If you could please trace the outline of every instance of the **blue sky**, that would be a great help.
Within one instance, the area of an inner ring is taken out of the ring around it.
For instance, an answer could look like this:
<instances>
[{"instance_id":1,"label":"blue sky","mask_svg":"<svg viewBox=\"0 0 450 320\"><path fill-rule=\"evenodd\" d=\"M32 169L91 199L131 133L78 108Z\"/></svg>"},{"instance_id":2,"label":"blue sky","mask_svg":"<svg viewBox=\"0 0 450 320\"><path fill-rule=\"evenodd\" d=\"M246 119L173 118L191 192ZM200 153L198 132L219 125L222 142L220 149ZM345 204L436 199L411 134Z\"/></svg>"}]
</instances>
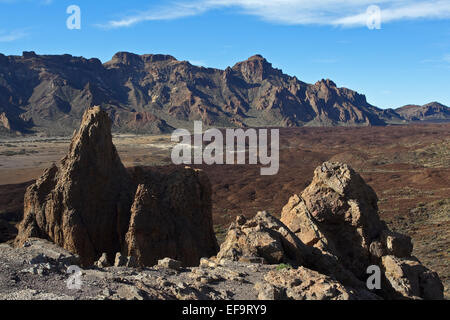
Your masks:
<instances>
[{"instance_id":1,"label":"blue sky","mask_svg":"<svg viewBox=\"0 0 450 320\"><path fill-rule=\"evenodd\" d=\"M341 86L348 87L366 95L369 102L381 108L398 107L409 103L420 104L437 101L450 106L450 0L315 0L218 0L130 1L0 0L0 54L19 55L24 51L34 51L39 54L70 54L89 58L98 57L105 63L118 51L171 54L180 60L188 60L195 64L224 69L255 54L261 54L276 67L309 83L328 77ZM81 30L69 30L66 26L67 15L66 10L69 5L78 5L81 10ZM372 4L380 7L381 29L369 29L367 10Z\"/></svg>"}]
</instances>

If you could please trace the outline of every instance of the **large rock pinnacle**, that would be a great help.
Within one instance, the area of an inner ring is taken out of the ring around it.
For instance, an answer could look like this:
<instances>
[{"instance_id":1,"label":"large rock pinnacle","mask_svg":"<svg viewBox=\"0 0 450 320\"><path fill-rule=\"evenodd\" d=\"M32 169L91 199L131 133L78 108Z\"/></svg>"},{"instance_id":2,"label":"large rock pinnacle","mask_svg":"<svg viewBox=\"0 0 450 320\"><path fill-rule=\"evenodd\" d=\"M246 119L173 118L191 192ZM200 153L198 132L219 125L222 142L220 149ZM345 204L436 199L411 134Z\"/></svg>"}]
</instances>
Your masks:
<instances>
[{"instance_id":1,"label":"large rock pinnacle","mask_svg":"<svg viewBox=\"0 0 450 320\"><path fill-rule=\"evenodd\" d=\"M90 266L101 256L106 256L109 261L119 252L133 256L141 266L151 266L161 259L167 257L176 258L188 266L198 265L200 258L213 255L217 252L217 243L213 232L211 208L211 187L205 173L183 167L168 173L154 172L137 169L131 174L125 169L113 144L111 133L111 123L108 114L96 106L85 111L80 129L74 133L68 154L61 161L59 166L53 165L26 191L24 202L24 220L20 223L16 244L21 245L31 237L45 238L73 253L79 255L83 265Z\"/></svg>"},{"instance_id":2,"label":"large rock pinnacle","mask_svg":"<svg viewBox=\"0 0 450 320\"><path fill-rule=\"evenodd\" d=\"M112 142L110 119L107 114L98 107L94 107L87 110L83 116L82 122L79 130L74 133L69 152L61 161L58 167L54 166L46 170L34 185L30 186L25 194L24 219L19 228L19 232L16 242L21 243L32 236L47 238L64 248L81 256L83 264L91 264L103 251L112 255L120 250L128 225L132 196L131 184L127 173Z\"/></svg>"}]
</instances>

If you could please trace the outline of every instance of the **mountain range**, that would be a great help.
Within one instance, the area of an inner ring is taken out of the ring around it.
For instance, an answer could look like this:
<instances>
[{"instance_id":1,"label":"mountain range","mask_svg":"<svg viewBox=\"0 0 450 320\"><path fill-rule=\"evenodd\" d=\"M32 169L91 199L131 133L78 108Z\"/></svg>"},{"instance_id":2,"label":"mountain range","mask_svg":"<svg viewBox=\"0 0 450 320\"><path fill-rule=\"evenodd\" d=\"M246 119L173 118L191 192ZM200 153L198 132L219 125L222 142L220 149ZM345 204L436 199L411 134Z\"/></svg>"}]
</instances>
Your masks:
<instances>
[{"instance_id":1,"label":"mountain range","mask_svg":"<svg viewBox=\"0 0 450 320\"><path fill-rule=\"evenodd\" d=\"M114 132L151 133L164 133L180 127L191 128L194 120L202 120L205 126L224 127L255 127L338 126L383 125L428 120L450 120L450 108L434 102L424 106L409 105L395 110L378 108L368 103L364 95L346 88L340 88L331 80L323 79L313 84L308 84L275 68L262 55L256 55L223 70L196 66L186 61L180 61L169 55L153 54L141 55L125 52L116 53L106 64L95 58L89 59L67 55L38 55L33 52L25 52L20 56L7 56L0 54L0 133L37 133L47 135L69 135L79 125L83 112L90 107L98 104L110 115Z\"/></svg>"}]
</instances>

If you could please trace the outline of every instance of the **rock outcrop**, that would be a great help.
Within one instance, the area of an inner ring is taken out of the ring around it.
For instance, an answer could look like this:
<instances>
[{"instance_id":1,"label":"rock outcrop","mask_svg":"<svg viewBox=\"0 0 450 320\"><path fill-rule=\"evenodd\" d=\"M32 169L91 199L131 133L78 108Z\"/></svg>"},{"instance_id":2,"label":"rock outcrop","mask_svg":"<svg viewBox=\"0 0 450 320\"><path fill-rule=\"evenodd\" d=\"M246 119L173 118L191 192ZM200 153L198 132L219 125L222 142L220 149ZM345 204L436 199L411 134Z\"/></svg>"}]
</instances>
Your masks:
<instances>
[{"instance_id":1,"label":"rock outcrop","mask_svg":"<svg viewBox=\"0 0 450 320\"><path fill-rule=\"evenodd\" d=\"M375 193L354 170L345 164L326 162L315 170L313 181L303 192L301 197L294 195L283 209L281 219L305 244L316 247L337 256L342 264L360 277L366 272L366 268L370 263L369 247L374 240L381 235L384 225L379 219L377 203L378 199Z\"/></svg>"},{"instance_id":2,"label":"rock outcrop","mask_svg":"<svg viewBox=\"0 0 450 320\"><path fill-rule=\"evenodd\" d=\"M249 220L242 216L237 217L236 222L232 223L229 229L225 240L222 244L219 252L217 256L218 260L225 259L235 261L256 261L258 257L262 263L273 264L286 263L294 265L302 265L304 262L305 250L306 246L282 223L277 219L266 212L259 212L253 219Z\"/></svg>"},{"instance_id":3,"label":"rock outcrop","mask_svg":"<svg viewBox=\"0 0 450 320\"><path fill-rule=\"evenodd\" d=\"M5 129L10 130L11 130L11 125L9 120L5 112L4 112L0 114L0 125L4 127Z\"/></svg>"},{"instance_id":4,"label":"rock outcrop","mask_svg":"<svg viewBox=\"0 0 450 320\"><path fill-rule=\"evenodd\" d=\"M131 202L131 188L130 178L120 159L112 142L110 119L107 114L97 106L86 111L80 128L73 136L69 152L61 161L58 168L55 164L45 171L43 175L31 186L26 191L24 203L24 219L20 225L17 240L19 246L30 237L39 237L48 239L69 251L79 255L84 265L92 264L104 252L112 257L115 253L121 250L122 242L127 231Z\"/></svg>"},{"instance_id":5,"label":"rock outcrop","mask_svg":"<svg viewBox=\"0 0 450 320\"><path fill-rule=\"evenodd\" d=\"M199 264L201 258L214 255L218 248L213 229L212 220L211 187L208 179L202 171L185 168L165 174L154 172L145 177L148 183L140 184L137 189L134 202L131 209L131 217L126 238L126 248L128 256L135 256L139 265L144 266L153 265L164 256L183 262L184 266L194 266Z\"/></svg>"},{"instance_id":6,"label":"rock outcrop","mask_svg":"<svg viewBox=\"0 0 450 320\"><path fill-rule=\"evenodd\" d=\"M267 264L286 264L295 267L304 267L313 270L330 277L340 282L345 285L365 291L365 284L356 278L354 274L344 267L335 256L304 244L291 230L279 220L266 212L259 212L254 218L248 220L241 216L237 217L236 222L231 225L229 229L225 240L221 247L219 252L215 258L218 261L235 261L255 263L255 262Z\"/></svg>"},{"instance_id":7,"label":"rock outcrop","mask_svg":"<svg viewBox=\"0 0 450 320\"><path fill-rule=\"evenodd\" d=\"M281 221L285 223L304 243L338 259L339 263L349 270L359 279L365 281L367 268L371 265L379 265L383 271L385 280L381 294L387 298L410 298L443 299L443 287L437 274L424 267L418 260L411 256L413 247L409 237L390 231L378 215L377 198L376 194L352 168L345 164L326 162L315 170L313 181L303 192L301 196L294 195L283 209Z\"/></svg>"},{"instance_id":8,"label":"rock outcrop","mask_svg":"<svg viewBox=\"0 0 450 320\"><path fill-rule=\"evenodd\" d=\"M260 298L272 299L281 300L371 300L376 300L377 296L366 290L357 290L343 285L334 279L315 271L303 267L299 267L295 269L287 269L271 271L264 277L265 283L257 283L256 288L260 293Z\"/></svg>"},{"instance_id":9,"label":"rock outcrop","mask_svg":"<svg viewBox=\"0 0 450 320\"><path fill-rule=\"evenodd\" d=\"M176 258L187 265L198 264L201 257L213 255L217 252L217 243L213 232L211 212L211 194L209 181L205 175L190 169L181 169L174 173L145 175L137 169L132 175L125 169L112 142L111 129L111 122L108 114L97 107L85 111L80 129L74 133L68 155L61 160L59 166L53 165L26 191L24 203L24 218L19 227L16 244L21 247L31 236L47 239L75 254L79 255L84 266L91 265L104 254L102 265L112 265L117 252L136 256L140 265L153 265L159 259L166 257ZM136 175L138 171L144 176Z\"/></svg>"},{"instance_id":10,"label":"rock outcrop","mask_svg":"<svg viewBox=\"0 0 450 320\"><path fill-rule=\"evenodd\" d=\"M381 266L385 276L383 285L386 298L391 299L427 299L431 300L438 299L443 299L443 293L444 287L437 273L431 271L422 265L418 259L414 257L402 258L396 257L392 255L387 255L382 257Z\"/></svg>"}]
</instances>

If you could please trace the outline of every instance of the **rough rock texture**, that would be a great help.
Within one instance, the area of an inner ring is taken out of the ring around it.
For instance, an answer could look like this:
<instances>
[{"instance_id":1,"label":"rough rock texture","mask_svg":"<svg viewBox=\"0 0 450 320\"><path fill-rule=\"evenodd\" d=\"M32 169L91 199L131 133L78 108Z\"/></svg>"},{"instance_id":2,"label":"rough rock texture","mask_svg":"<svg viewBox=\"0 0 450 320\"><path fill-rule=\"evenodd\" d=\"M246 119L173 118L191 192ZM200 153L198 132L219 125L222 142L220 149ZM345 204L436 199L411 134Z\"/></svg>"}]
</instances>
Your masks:
<instances>
[{"instance_id":1,"label":"rough rock texture","mask_svg":"<svg viewBox=\"0 0 450 320\"><path fill-rule=\"evenodd\" d=\"M0 114L0 125L4 127L5 129L10 130L11 130L11 125L9 120L8 117L7 117L5 112L4 112Z\"/></svg>"},{"instance_id":2,"label":"rough rock texture","mask_svg":"<svg viewBox=\"0 0 450 320\"><path fill-rule=\"evenodd\" d=\"M444 288L442 283L437 274L429 270L421 264L419 260L413 257L405 258L400 258L390 255L382 257L381 267L384 272L385 278L384 284L387 298L394 299L418 299L422 298L432 300L444 298L443 293Z\"/></svg>"},{"instance_id":3,"label":"rough rock texture","mask_svg":"<svg viewBox=\"0 0 450 320\"><path fill-rule=\"evenodd\" d=\"M182 264L180 261L169 258L165 258L163 259L158 261L158 266L162 267L163 268L167 268L175 270L180 270L182 266Z\"/></svg>"},{"instance_id":4,"label":"rough rock texture","mask_svg":"<svg viewBox=\"0 0 450 320\"><path fill-rule=\"evenodd\" d=\"M279 270L277 265L272 265L211 259L202 259L199 267L187 268L179 268L180 262L165 258L156 266L135 269L126 266L114 267L97 267L85 268L80 275L81 285L80 289L74 290L68 288L67 284L70 275L66 272L69 266L78 264L78 257L45 240L39 239L31 239L26 242L24 247L14 248L6 244L0 244L0 299L17 300L23 299L32 300L148 300L170 300L174 299L185 300L232 300L315 299L380 299L377 296L365 290L357 289L342 285L333 278L305 268Z\"/></svg>"},{"instance_id":5,"label":"rough rock texture","mask_svg":"<svg viewBox=\"0 0 450 320\"><path fill-rule=\"evenodd\" d=\"M98 107L94 107L85 112L80 129L74 133L68 155L61 160L59 167L55 165L45 171L35 184L29 187L25 195L24 206L24 218L19 227L19 232L16 240L18 244L22 244L30 237L39 237L49 239L64 248L81 256L83 265L92 264L104 251L110 257L120 250L128 225L131 204L130 179L122 163L112 142L110 119L107 114Z\"/></svg>"},{"instance_id":6,"label":"rough rock texture","mask_svg":"<svg viewBox=\"0 0 450 320\"><path fill-rule=\"evenodd\" d=\"M155 172L149 179L152 183L140 184L137 189L134 202L131 209L131 217L128 231L126 235L126 242L127 254L136 258L139 265L144 266L155 265L160 258L169 257L180 261L186 266L194 266L199 264L200 258L215 255L218 248L212 225L211 188L209 181L205 174L201 171L186 168L181 170L177 170L167 175L159 175Z\"/></svg>"},{"instance_id":7,"label":"rough rock texture","mask_svg":"<svg viewBox=\"0 0 450 320\"><path fill-rule=\"evenodd\" d=\"M266 300L271 298L271 293L274 292L273 297L276 299L301 300L366 300L381 299L366 290L356 290L352 288L343 286L342 284L331 278L312 270L302 267L295 269L287 269L271 271L264 278L266 283L256 285L256 288L260 293L259 297Z\"/></svg>"},{"instance_id":8,"label":"rough rock texture","mask_svg":"<svg viewBox=\"0 0 450 320\"><path fill-rule=\"evenodd\" d=\"M125 266L127 262L127 257L123 256L120 252L117 252L115 257L114 264L115 267L118 267Z\"/></svg>"},{"instance_id":9,"label":"rough rock texture","mask_svg":"<svg viewBox=\"0 0 450 320\"><path fill-rule=\"evenodd\" d=\"M402 116L405 119L411 121L446 121L450 120L450 108L437 102L432 102L422 106L416 105L410 105L404 106L400 108L395 109L395 112Z\"/></svg>"},{"instance_id":10,"label":"rough rock texture","mask_svg":"<svg viewBox=\"0 0 450 320\"><path fill-rule=\"evenodd\" d=\"M226 259L234 261L240 261L258 257L262 258L263 262L268 264L289 263L295 265L300 265L304 263L305 245L282 223L276 218L265 212L259 212L253 219L249 220L242 216L237 217L236 222L230 225L225 241L222 244L216 259Z\"/></svg>"},{"instance_id":11,"label":"rough rock texture","mask_svg":"<svg viewBox=\"0 0 450 320\"><path fill-rule=\"evenodd\" d=\"M108 257L109 256L105 253L103 253L99 259L94 263L94 267L95 266L99 268L109 267L110 265Z\"/></svg>"},{"instance_id":12,"label":"rough rock texture","mask_svg":"<svg viewBox=\"0 0 450 320\"><path fill-rule=\"evenodd\" d=\"M112 265L117 252L123 253L127 260L126 265L131 266L137 263L142 266L154 265L159 258L170 257L181 261L186 265L192 266L199 263L200 258L214 255L218 250L212 224L211 201L211 187L208 179L202 171L186 168L182 168L169 172L160 172L146 173L142 170L136 169L130 173L123 167L112 141L110 119L98 106L85 111L80 129L74 134L68 155L62 160L59 166L53 165L26 191L24 204L24 218L20 225L16 242L20 247L29 237L38 237L48 239L68 250L79 255L84 266L90 266L103 255L99 261L100 266ZM131 198L135 190L134 202Z\"/></svg>"},{"instance_id":13,"label":"rough rock texture","mask_svg":"<svg viewBox=\"0 0 450 320\"><path fill-rule=\"evenodd\" d=\"M80 278L82 282L80 290L72 290L67 287L68 280L67 267L79 263L76 256L45 240L39 239L28 239L24 247L14 248L6 244L0 244L0 300L143 300L231 300L248 300L257 299L258 293L253 288L255 284L262 281L267 272L275 270L276 266L233 262L216 263L209 261L201 266L193 268L186 268L179 271L158 266L135 269L127 267L84 268Z\"/></svg>"},{"instance_id":14,"label":"rough rock texture","mask_svg":"<svg viewBox=\"0 0 450 320\"><path fill-rule=\"evenodd\" d=\"M382 294L386 297L418 297L428 299L442 299L442 285L437 274L428 270L415 259L411 255L413 247L409 237L389 231L384 223L379 219L376 194L351 167L345 164L326 162L315 170L313 181L304 191L301 196L294 195L282 211L282 220L305 244L319 249L324 253L336 257L341 264L358 278L364 281L367 276L366 272L368 265L379 264L383 269L386 279ZM410 264L414 264L414 272L410 271ZM395 260L389 258L395 256Z\"/></svg>"},{"instance_id":15,"label":"rough rock texture","mask_svg":"<svg viewBox=\"0 0 450 320\"><path fill-rule=\"evenodd\" d=\"M369 247L373 240L381 235L384 225L379 219L377 203L378 199L375 193L352 168L345 164L326 162L315 170L313 181L303 192L301 197L294 195L283 209L281 219L303 242L339 257L339 261L358 276L362 276L366 272L365 268L370 263Z\"/></svg>"},{"instance_id":16,"label":"rough rock texture","mask_svg":"<svg viewBox=\"0 0 450 320\"><path fill-rule=\"evenodd\" d=\"M279 220L266 212L260 212L252 219L248 220L241 216L237 217L236 222L231 225L224 241L216 258L217 261L227 261L256 262L270 264L287 264L295 267L302 266L316 271L333 278L345 285L360 289L365 289L365 284L356 278L354 274L344 267L335 256L306 245L291 231Z\"/></svg>"},{"instance_id":17,"label":"rough rock texture","mask_svg":"<svg viewBox=\"0 0 450 320\"><path fill-rule=\"evenodd\" d=\"M100 105L106 109L113 120L114 128L119 131L157 133L170 131L175 127L187 128L194 120L202 120L205 124L219 126L281 126L286 127L308 125L384 125L386 120L402 121L401 117L393 110L382 110L369 104L365 96L349 89L337 87L331 80L321 80L314 84L308 84L275 68L263 56L255 55L224 70L196 66L186 61L180 61L171 56L156 54L139 55L127 52L119 52L103 65L98 59L88 59L67 55L38 55L33 52L24 52L22 56L0 56L0 110L9 120L14 119L18 130L24 131L29 126L31 130L53 134L69 134L78 125L86 105Z\"/></svg>"}]
</instances>

